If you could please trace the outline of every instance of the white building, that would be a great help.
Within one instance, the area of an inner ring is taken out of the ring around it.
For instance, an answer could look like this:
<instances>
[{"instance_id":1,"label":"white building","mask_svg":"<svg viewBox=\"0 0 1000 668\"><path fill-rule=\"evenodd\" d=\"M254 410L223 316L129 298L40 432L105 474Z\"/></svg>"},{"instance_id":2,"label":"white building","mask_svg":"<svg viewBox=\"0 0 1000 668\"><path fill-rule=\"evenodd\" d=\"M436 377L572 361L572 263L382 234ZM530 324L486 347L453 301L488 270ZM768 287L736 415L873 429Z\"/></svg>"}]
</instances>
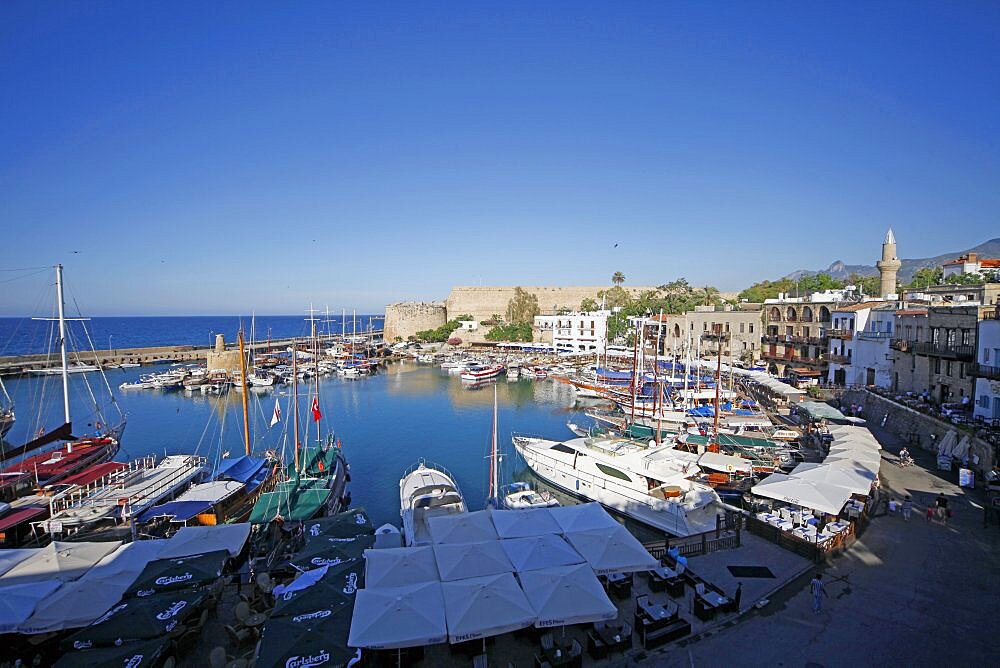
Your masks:
<instances>
[{"instance_id":1,"label":"white building","mask_svg":"<svg viewBox=\"0 0 1000 668\"><path fill-rule=\"evenodd\" d=\"M943 279L953 275L974 274L980 274L983 270L992 271L1000 270L1000 259L992 258L981 258L975 253L968 253L943 264Z\"/></svg>"},{"instance_id":2,"label":"white building","mask_svg":"<svg viewBox=\"0 0 1000 668\"><path fill-rule=\"evenodd\" d=\"M978 342L975 389L974 416L996 422L1000 421L1000 319L984 319L978 323Z\"/></svg>"},{"instance_id":3,"label":"white building","mask_svg":"<svg viewBox=\"0 0 1000 668\"><path fill-rule=\"evenodd\" d=\"M894 303L882 301L868 301L832 310L832 328L826 331L829 342L827 359L829 364L827 379L831 384L852 386L876 386L887 388L892 384L893 359L889 345L893 335L896 307Z\"/></svg>"},{"instance_id":4,"label":"white building","mask_svg":"<svg viewBox=\"0 0 1000 668\"><path fill-rule=\"evenodd\" d=\"M556 349L564 350L568 349L578 352L592 352L603 353L607 345L608 319L612 312L605 310L590 312L579 312L534 317L534 326L543 341L548 341L551 335L551 342Z\"/></svg>"}]
</instances>

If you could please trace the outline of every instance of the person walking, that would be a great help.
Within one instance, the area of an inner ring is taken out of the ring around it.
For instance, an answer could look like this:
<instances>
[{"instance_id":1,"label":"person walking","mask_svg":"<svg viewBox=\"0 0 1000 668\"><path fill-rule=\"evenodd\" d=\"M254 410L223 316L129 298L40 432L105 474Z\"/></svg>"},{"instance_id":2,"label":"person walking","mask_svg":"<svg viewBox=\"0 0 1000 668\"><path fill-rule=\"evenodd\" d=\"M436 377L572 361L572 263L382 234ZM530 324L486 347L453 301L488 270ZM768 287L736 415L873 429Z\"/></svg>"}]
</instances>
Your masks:
<instances>
[{"instance_id":1,"label":"person walking","mask_svg":"<svg viewBox=\"0 0 1000 668\"><path fill-rule=\"evenodd\" d=\"M813 610L814 614L819 614L822 609L822 596L829 596L822 581L822 573L817 573L810 583L810 588L813 598Z\"/></svg>"},{"instance_id":2,"label":"person walking","mask_svg":"<svg viewBox=\"0 0 1000 668\"><path fill-rule=\"evenodd\" d=\"M905 521L909 522L911 517L913 508L913 504L912 499L910 495L906 495L902 504L902 514Z\"/></svg>"},{"instance_id":3,"label":"person walking","mask_svg":"<svg viewBox=\"0 0 1000 668\"><path fill-rule=\"evenodd\" d=\"M943 524L947 525L948 505L948 499L941 493L935 498L935 505L937 517L941 520Z\"/></svg>"}]
</instances>

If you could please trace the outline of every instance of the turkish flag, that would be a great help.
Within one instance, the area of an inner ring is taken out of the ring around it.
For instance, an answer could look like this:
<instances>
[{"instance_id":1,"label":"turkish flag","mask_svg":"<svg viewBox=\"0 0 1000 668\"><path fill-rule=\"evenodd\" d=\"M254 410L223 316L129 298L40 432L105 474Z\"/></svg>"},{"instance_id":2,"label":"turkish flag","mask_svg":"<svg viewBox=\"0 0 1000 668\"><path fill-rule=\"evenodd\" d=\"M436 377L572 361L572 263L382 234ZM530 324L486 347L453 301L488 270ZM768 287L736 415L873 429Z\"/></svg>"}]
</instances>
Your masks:
<instances>
[{"instance_id":1,"label":"turkish flag","mask_svg":"<svg viewBox=\"0 0 1000 668\"><path fill-rule=\"evenodd\" d=\"M319 407L318 401L318 397L314 397L311 408L314 422L318 422L322 418L322 414Z\"/></svg>"}]
</instances>

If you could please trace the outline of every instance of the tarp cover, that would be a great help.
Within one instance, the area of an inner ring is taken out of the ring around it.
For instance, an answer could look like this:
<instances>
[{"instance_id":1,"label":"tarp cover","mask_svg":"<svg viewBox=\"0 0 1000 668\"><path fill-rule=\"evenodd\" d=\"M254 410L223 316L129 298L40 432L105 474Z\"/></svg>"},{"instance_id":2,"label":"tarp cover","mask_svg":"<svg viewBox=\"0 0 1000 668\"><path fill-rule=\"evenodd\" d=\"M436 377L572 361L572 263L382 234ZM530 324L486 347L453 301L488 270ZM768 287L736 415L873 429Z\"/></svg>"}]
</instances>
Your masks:
<instances>
[{"instance_id":1,"label":"tarp cover","mask_svg":"<svg viewBox=\"0 0 1000 668\"><path fill-rule=\"evenodd\" d=\"M212 480L231 480L246 483L267 463L267 459L248 456L244 456L233 459L225 459L220 462L212 476Z\"/></svg>"},{"instance_id":2,"label":"tarp cover","mask_svg":"<svg viewBox=\"0 0 1000 668\"><path fill-rule=\"evenodd\" d=\"M502 538L513 538L544 535L545 534L558 534L562 532L562 528L555 520L547 508L528 508L530 509L507 510L489 510L491 518L498 534Z\"/></svg>"},{"instance_id":3,"label":"tarp cover","mask_svg":"<svg viewBox=\"0 0 1000 668\"><path fill-rule=\"evenodd\" d=\"M441 585L444 601L449 641L455 643L506 633L530 626L536 621L536 614L512 572L495 575L445 582Z\"/></svg>"},{"instance_id":4,"label":"tarp cover","mask_svg":"<svg viewBox=\"0 0 1000 668\"><path fill-rule=\"evenodd\" d=\"M537 617L534 625L539 628L612 620L618 616L618 609L609 599L597 577L588 565L555 567L518 573L518 578L529 602Z\"/></svg>"},{"instance_id":5,"label":"tarp cover","mask_svg":"<svg viewBox=\"0 0 1000 668\"><path fill-rule=\"evenodd\" d=\"M698 457L697 464L703 468L730 473L739 472L748 473L752 471L752 463L748 460L739 457L711 452L705 452Z\"/></svg>"},{"instance_id":6,"label":"tarp cover","mask_svg":"<svg viewBox=\"0 0 1000 668\"><path fill-rule=\"evenodd\" d=\"M212 508L213 503L209 501L172 501L149 509L144 512L138 517L138 522L143 523L148 522L156 518L161 517L170 518L174 521L179 522L185 522Z\"/></svg>"},{"instance_id":7,"label":"tarp cover","mask_svg":"<svg viewBox=\"0 0 1000 668\"><path fill-rule=\"evenodd\" d=\"M223 549L227 550L231 558L237 556L243 549L250 535L251 525L247 523L240 523L211 526L202 526L182 527L169 539L169 543L159 557L163 558L180 557Z\"/></svg>"},{"instance_id":8,"label":"tarp cover","mask_svg":"<svg viewBox=\"0 0 1000 668\"><path fill-rule=\"evenodd\" d=\"M349 637L348 646L378 649L391 649L435 644L445 642L448 634L441 582L427 582L408 586L363 589L358 592Z\"/></svg>"},{"instance_id":9,"label":"tarp cover","mask_svg":"<svg viewBox=\"0 0 1000 668\"><path fill-rule=\"evenodd\" d=\"M565 535L565 539L587 560L594 572L600 575L650 570L659 567L659 563L633 535L621 525L617 525L615 529L599 529L569 532Z\"/></svg>"},{"instance_id":10,"label":"tarp cover","mask_svg":"<svg viewBox=\"0 0 1000 668\"><path fill-rule=\"evenodd\" d=\"M845 504L852 494L851 490L840 486L809 480L805 480L782 474L772 474L753 487L752 494L783 501L796 505L817 510L832 515L838 515Z\"/></svg>"}]
</instances>

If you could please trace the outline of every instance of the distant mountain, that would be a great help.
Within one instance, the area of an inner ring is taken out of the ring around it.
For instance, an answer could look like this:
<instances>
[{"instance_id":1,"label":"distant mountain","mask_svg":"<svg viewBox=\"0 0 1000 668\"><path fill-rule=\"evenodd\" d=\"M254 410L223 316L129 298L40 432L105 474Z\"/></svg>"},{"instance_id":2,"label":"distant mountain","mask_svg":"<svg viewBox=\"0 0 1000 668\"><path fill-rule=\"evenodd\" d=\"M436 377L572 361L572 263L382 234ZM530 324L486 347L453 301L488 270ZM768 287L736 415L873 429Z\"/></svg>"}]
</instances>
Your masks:
<instances>
[{"instance_id":1,"label":"distant mountain","mask_svg":"<svg viewBox=\"0 0 1000 668\"><path fill-rule=\"evenodd\" d=\"M911 281L915 272L923 268L940 266L945 262L970 252L978 253L982 257L1000 258L1000 238L994 238L970 249L942 254L934 257L913 259L901 259L902 265L897 278L904 283ZM874 265L848 265L838 260L829 265L827 269L818 271L806 270L800 270L790 273L786 278L796 280L802 277L814 275L820 273L826 273L837 279L845 279L853 273L863 276L872 275L877 275L878 271Z\"/></svg>"}]
</instances>

